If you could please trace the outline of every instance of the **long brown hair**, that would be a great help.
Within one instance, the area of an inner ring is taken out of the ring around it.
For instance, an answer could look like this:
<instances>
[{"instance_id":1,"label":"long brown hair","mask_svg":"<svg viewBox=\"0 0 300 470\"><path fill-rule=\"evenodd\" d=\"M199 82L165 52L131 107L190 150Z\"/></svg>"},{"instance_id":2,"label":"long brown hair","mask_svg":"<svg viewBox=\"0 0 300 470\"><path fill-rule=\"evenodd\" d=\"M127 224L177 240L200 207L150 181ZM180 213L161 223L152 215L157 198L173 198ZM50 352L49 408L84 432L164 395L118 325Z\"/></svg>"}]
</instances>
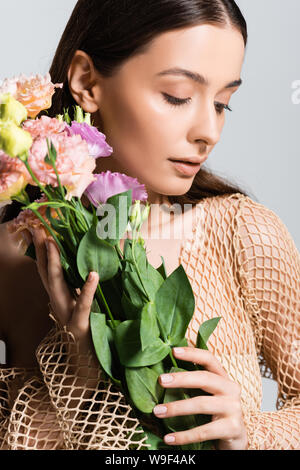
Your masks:
<instances>
[{"instance_id":1,"label":"long brown hair","mask_svg":"<svg viewBox=\"0 0 300 470\"><path fill-rule=\"evenodd\" d=\"M105 77L110 77L115 74L128 59L140 53L145 52L157 35L168 31L190 26L202 24L210 24L220 26L230 25L241 33L246 47L248 37L246 21L234 0L101 0L79 0L75 7L59 43L49 72L53 83L63 83L65 87L57 90L53 98L52 107L45 113L51 117L61 114L64 108L70 108L77 104L69 90L67 74L74 54L76 50L81 50L87 53L92 59L96 69ZM176 203L181 205L189 203L195 204L205 197L212 197L220 195L239 193L249 195L240 187L202 167L196 176L190 189L186 194L178 196L168 196L171 204ZM19 203L15 202L7 207L3 221L8 221L16 216L21 207ZM40 195L39 188L29 187L30 200L37 199Z\"/></svg>"}]
</instances>

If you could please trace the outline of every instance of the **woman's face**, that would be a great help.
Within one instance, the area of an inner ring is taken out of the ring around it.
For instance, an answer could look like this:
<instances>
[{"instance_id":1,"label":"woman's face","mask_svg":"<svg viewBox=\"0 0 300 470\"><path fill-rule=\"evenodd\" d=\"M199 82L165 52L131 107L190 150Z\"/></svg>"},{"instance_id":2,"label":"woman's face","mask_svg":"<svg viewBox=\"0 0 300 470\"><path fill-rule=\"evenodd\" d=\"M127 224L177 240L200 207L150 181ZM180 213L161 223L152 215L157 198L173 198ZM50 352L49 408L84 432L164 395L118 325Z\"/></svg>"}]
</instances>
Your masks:
<instances>
[{"instance_id":1,"label":"woman's face","mask_svg":"<svg viewBox=\"0 0 300 470\"><path fill-rule=\"evenodd\" d=\"M206 159L219 140L224 124L226 111L223 107L229 104L231 96L238 88L239 84L233 84L239 80L243 63L245 50L243 38L240 32L230 27L222 28L209 25L202 25L164 33L156 38L147 52L128 60L114 77L101 79L101 91L98 102L101 119L101 130L107 137L107 142L115 149L111 157L97 160L97 173L108 170L121 172L136 178L145 185L149 195L149 202L158 202L164 199L163 195L180 195L189 191L195 177L182 174L176 168L169 158L182 159L192 157ZM207 84L198 76L198 80L190 78L182 73L167 73L168 69L176 68L202 75ZM168 101L168 96L177 98L178 106ZM99 123L99 116L92 114L96 124Z\"/></svg>"}]
</instances>

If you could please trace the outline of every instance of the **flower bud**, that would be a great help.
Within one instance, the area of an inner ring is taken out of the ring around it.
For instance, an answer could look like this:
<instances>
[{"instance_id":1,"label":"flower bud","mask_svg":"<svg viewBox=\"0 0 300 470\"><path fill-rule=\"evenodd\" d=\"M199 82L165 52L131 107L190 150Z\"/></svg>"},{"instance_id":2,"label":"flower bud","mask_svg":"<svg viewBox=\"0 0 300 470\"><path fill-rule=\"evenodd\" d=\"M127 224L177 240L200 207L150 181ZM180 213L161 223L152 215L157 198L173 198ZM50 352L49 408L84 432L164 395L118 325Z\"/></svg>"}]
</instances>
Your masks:
<instances>
[{"instance_id":1,"label":"flower bud","mask_svg":"<svg viewBox=\"0 0 300 470\"><path fill-rule=\"evenodd\" d=\"M84 120L84 122L91 126L91 114L89 113L85 113Z\"/></svg>"},{"instance_id":2,"label":"flower bud","mask_svg":"<svg viewBox=\"0 0 300 470\"><path fill-rule=\"evenodd\" d=\"M60 114L61 115L57 115L56 118L59 122L64 122L64 116Z\"/></svg>"},{"instance_id":3,"label":"flower bud","mask_svg":"<svg viewBox=\"0 0 300 470\"><path fill-rule=\"evenodd\" d=\"M68 124L70 125L71 123L71 119L69 115L68 110L64 110L63 120Z\"/></svg>"},{"instance_id":4,"label":"flower bud","mask_svg":"<svg viewBox=\"0 0 300 470\"><path fill-rule=\"evenodd\" d=\"M28 132L17 126L14 122L10 121L0 121L0 149L4 151L8 155L12 158L14 158L27 152L31 148L33 141L31 136Z\"/></svg>"},{"instance_id":5,"label":"flower bud","mask_svg":"<svg viewBox=\"0 0 300 470\"><path fill-rule=\"evenodd\" d=\"M134 205L131 209L131 211L129 219L132 229L140 230L138 228L141 222L141 215L140 204L140 200L137 200Z\"/></svg>"},{"instance_id":6,"label":"flower bud","mask_svg":"<svg viewBox=\"0 0 300 470\"><path fill-rule=\"evenodd\" d=\"M84 121L84 115L83 110L80 106L76 106L75 109L74 117L74 121L78 122L79 123L83 123Z\"/></svg>"},{"instance_id":7,"label":"flower bud","mask_svg":"<svg viewBox=\"0 0 300 470\"><path fill-rule=\"evenodd\" d=\"M141 225L148 219L150 212L150 204L147 202L142 213L142 218Z\"/></svg>"},{"instance_id":8,"label":"flower bud","mask_svg":"<svg viewBox=\"0 0 300 470\"><path fill-rule=\"evenodd\" d=\"M125 231L128 232L132 232L132 228L130 222L128 222L127 226Z\"/></svg>"},{"instance_id":9,"label":"flower bud","mask_svg":"<svg viewBox=\"0 0 300 470\"><path fill-rule=\"evenodd\" d=\"M139 243L144 249L145 247L145 242L143 238L141 237L139 237L137 243L138 241L138 245Z\"/></svg>"},{"instance_id":10,"label":"flower bud","mask_svg":"<svg viewBox=\"0 0 300 470\"><path fill-rule=\"evenodd\" d=\"M25 107L13 97L10 93L0 95L0 119L4 121L12 121L18 126L27 119L27 111Z\"/></svg>"}]
</instances>

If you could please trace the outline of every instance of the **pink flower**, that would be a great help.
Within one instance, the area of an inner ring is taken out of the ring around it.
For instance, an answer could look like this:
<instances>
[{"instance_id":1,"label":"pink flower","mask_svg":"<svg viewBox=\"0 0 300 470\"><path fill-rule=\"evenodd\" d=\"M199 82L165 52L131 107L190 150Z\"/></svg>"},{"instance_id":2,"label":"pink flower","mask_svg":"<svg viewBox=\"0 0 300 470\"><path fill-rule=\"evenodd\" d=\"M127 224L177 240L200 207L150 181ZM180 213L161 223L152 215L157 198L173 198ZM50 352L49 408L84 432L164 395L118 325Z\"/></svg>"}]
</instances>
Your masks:
<instances>
[{"instance_id":1,"label":"pink flower","mask_svg":"<svg viewBox=\"0 0 300 470\"><path fill-rule=\"evenodd\" d=\"M67 132L71 135L80 135L83 139L87 141L89 147L89 151L91 156L96 159L100 157L106 157L111 155L114 149L106 143L106 137L103 133L99 132L97 128L88 124L84 122L80 123L73 121L71 126L67 126Z\"/></svg>"},{"instance_id":2,"label":"pink flower","mask_svg":"<svg viewBox=\"0 0 300 470\"><path fill-rule=\"evenodd\" d=\"M62 88L64 84L53 84L51 81L51 77L48 72L44 77L39 74L28 76L28 77L23 74L19 76L9 79L5 79L0 89L0 93L11 93L14 98L25 106L28 113L28 117L35 118L43 110L49 109L52 104L52 97L55 92L55 88Z\"/></svg>"},{"instance_id":3,"label":"pink flower","mask_svg":"<svg viewBox=\"0 0 300 470\"><path fill-rule=\"evenodd\" d=\"M66 187L68 191L66 198L68 201L73 197L80 198L85 190L95 179L93 172L96 166L95 159L90 156L87 143L78 135L68 137L64 133L51 135L51 140L57 152L57 156L56 165L60 180L62 185ZM33 172L39 181L45 185L50 185L54 187L58 187L58 182L53 167L45 163L45 158L48 153L47 140L44 138L37 138L34 142L29 152L28 162ZM31 184L35 184L33 181Z\"/></svg>"},{"instance_id":4,"label":"pink flower","mask_svg":"<svg viewBox=\"0 0 300 470\"><path fill-rule=\"evenodd\" d=\"M12 203L12 197L17 195L26 187L30 180L30 176L25 166L19 159L10 157L0 150L0 208L1 208Z\"/></svg>"},{"instance_id":5,"label":"pink flower","mask_svg":"<svg viewBox=\"0 0 300 470\"><path fill-rule=\"evenodd\" d=\"M66 130L66 122L61 122L55 118L51 118L47 116L43 116L39 119L34 120L30 119L25 121L22 126L24 130L30 133L33 139L35 139L39 137L44 138L48 137L53 134L60 134Z\"/></svg>"},{"instance_id":6,"label":"pink flower","mask_svg":"<svg viewBox=\"0 0 300 470\"><path fill-rule=\"evenodd\" d=\"M86 195L92 204L97 207L101 204L105 204L110 197L127 191L133 189L132 196L133 203L135 200L146 201L148 197L144 184L140 184L136 178L133 178L121 173L111 173L110 170L99 174L95 174L96 179L93 183L89 185L85 192Z\"/></svg>"}]
</instances>

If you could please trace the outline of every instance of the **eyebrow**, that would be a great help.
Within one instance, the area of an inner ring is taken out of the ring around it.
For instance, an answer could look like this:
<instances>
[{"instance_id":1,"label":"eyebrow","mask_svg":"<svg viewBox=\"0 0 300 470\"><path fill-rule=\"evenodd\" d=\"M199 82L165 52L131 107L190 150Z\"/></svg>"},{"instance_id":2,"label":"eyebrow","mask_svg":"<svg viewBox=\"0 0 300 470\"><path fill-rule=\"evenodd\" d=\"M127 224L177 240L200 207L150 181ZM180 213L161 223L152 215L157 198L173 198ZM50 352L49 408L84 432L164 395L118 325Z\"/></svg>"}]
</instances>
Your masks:
<instances>
[{"instance_id":1,"label":"eyebrow","mask_svg":"<svg viewBox=\"0 0 300 470\"><path fill-rule=\"evenodd\" d=\"M198 73L190 71L185 69L179 68L172 68L161 72L157 74L158 76L173 75L182 75L196 82L206 86L209 86L209 81L202 75ZM224 88L231 88L239 86L243 83L242 79L238 79L231 82L227 84Z\"/></svg>"}]
</instances>

